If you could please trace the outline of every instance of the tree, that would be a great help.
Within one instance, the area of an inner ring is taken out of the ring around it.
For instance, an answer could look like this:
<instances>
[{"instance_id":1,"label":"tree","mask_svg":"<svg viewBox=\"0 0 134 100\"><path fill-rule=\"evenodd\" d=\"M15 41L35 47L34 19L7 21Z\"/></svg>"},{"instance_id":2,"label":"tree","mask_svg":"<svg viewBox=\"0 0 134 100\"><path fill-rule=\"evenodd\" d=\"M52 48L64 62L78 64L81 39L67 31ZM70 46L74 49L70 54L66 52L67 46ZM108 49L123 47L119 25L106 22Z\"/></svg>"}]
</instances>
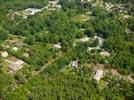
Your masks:
<instances>
[{"instance_id":1,"label":"tree","mask_svg":"<svg viewBox=\"0 0 134 100\"><path fill-rule=\"evenodd\" d=\"M1 27L0 28L0 42L1 42L8 39L8 34L7 30L6 30Z\"/></svg>"},{"instance_id":2,"label":"tree","mask_svg":"<svg viewBox=\"0 0 134 100\"><path fill-rule=\"evenodd\" d=\"M84 34L91 37L95 36L95 32L93 28L94 27L89 27L85 30Z\"/></svg>"}]
</instances>

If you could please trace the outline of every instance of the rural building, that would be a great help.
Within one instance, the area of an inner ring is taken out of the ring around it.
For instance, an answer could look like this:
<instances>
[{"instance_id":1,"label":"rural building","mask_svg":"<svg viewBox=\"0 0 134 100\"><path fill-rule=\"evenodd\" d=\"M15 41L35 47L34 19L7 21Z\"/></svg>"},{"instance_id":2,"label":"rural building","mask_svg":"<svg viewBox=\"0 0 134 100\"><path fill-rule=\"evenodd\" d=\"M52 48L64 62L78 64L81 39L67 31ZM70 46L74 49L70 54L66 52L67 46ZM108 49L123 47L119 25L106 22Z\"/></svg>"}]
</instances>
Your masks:
<instances>
[{"instance_id":1,"label":"rural building","mask_svg":"<svg viewBox=\"0 0 134 100\"><path fill-rule=\"evenodd\" d=\"M41 9L33 8L29 8L24 11L26 12L30 15L36 15L34 14L41 11Z\"/></svg>"},{"instance_id":2,"label":"rural building","mask_svg":"<svg viewBox=\"0 0 134 100\"><path fill-rule=\"evenodd\" d=\"M96 38L99 42L99 46L103 46L102 45L104 41L104 39L98 36L95 36L93 40L96 40Z\"/></svg>"},{"instance_id":3,"label":"rural building","mask_svg":"<svg viewBox=\"0 0 134 100\"><path fill-rule=\"evenodd\" d=\"M78 61L71 61L71 67L75 68L79 68L77 67L79 66Z\"/></svg>"},{"instance_id":4,"label":"rural building","mask_svg":"<svg viewBox=\"0 0 134 100\"><path fill-rule=\"evenodd\" d=\"M8 52L6 51L2 52L1 53L2 58L3 57L7 57L8 56Z\"/></svg>"},{"instance_id":5,"label":"rural building","mask_svg":"<svg viewBox=\"0 0 134 100\"><path fill-rule=\"evenodd\" d=\"M106 51L101 51L103 52L98 53L103 56L108 56L109 58L110 54L110 53Z\"/></svg>"},{"instance_id":6,"label":"rural building","mask_svg":"<svg viewBox=\"0 0 134 100\"><path fill-rule=\"evenodd\" d=\"M88 51L95 50L100 50L100 47L88 47Z\"/></svg>"},{"instance_id":7,"label":"rural building","mask_svg":"<svg viewBox=\"0 0 134 100\"><path fill-rule=\"evenodd\" d=\"M16 47L11 48L15 51L18 51L18 48Z\"/></svg>"},{"instance_id":8,"label":"rural building","mask_svg":"<svg viewBox=\"0 0 134 100\"><path fill-rule=\"evenodd\" d=\"M98 81L103 77L103 70L99 69L95 70L95 72L94 79Z\"/></svg>"},{"instance_id":9,"label":"rural building","mask_svg":"<svg viewBox=\"0 0 134 100\"><path fill-rule=\"evenodd\" d=\"M61 49L61 44L59 42L58 44L54 44L54 48Z\"/></svg>"},{"instance_id":10,"label":"rural building","mask_svg":"<svg viewBox=\"0 0 134 100\"><path fill-rule=\"evenodd\" d=\"M89 39L89 37L85 36L79 40L81 41L79 42L87 42Z\"/></svg>"},{"instance_id":11,"label":"rural building","mask_svg":"<svg viewBox=\"0 0 134 100\"><path fill-rule=\"evenodd\" d=\"M24 61L20 60L19 60L14 63L21 65L25 62Z\"/></svg>"},{"instance_id":12,"label":"rural building","mask_svg":"<svg viewBox=\"0 0 134 100\"><path fill-rule=\"evenodd\" d=\"M29 57L29 54L28 53L24 53L23 56L25 57Z\"/></svg>"},{"instance_id":13,"label":"rural building","mask_svg":"<svg viewBox=\"0 0 134 100\"><path fill-rule=\"evenodd\" d=\"M54 0L56 1L49 1L49 5L47 6L54 8L59 8L60 10L61 6L62 5L57 4L59 3L59 0Z\"/></svg>"},{"instance_id":14,"label":"rural building","mask_svg":"<svg viewBox=\"0 0 134 100\"><path fill-rule=\"evenodd\" d=\"M9 63L8 67L9 71L9 72L13 72L22 68L24 66L21 64L24 64L24 61L23 61L19 59L18 59L15 61L13 61L5 59L5 61Z\"/></svg>"},{"instance_id":15,"label":"rural building","mask_svg":"<svg viewBox=\"0 0 134 100\"><path fill-rule=\"evenodd\" d=\"M10 64L9 63L8 70L9 68L9 72L13 72L22 68L22 66L18 64L12 64L14 63Z\"/></svg>"}]
</instances>

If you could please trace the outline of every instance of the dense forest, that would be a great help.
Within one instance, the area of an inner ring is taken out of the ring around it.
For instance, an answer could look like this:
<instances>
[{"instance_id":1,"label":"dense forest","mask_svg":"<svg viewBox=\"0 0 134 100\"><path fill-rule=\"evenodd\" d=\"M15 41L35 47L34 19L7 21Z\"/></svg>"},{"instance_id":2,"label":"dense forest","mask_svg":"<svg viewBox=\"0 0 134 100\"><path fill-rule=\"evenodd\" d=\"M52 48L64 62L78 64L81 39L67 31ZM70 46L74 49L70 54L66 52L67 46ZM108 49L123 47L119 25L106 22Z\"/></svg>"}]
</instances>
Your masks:
<instances>
[{"instance_id":1,"label":"dense forest","mask_svg":"<svg viewBox=\"0 0 134 100\"><path fill-rule=\"evenodd\" d=\"M101 1L95 0L87 1L89 0L57 0L58 2L56 5L55 0L0 0L0 53L4 51L8 52L8 57L4 57L0 56L0 99L3 100L72 100L134 100L134 83L130 82L124 77L132 75L132 79L134 79L134 0L102 0ZM17 59L21 59L25 64L22 69L16 71L12 73L7 72L8 67L7 66L10 61L13 57ZM99 82L94 79L94 66L98 66L96 65L101 65L105 66L104 71L106 72L103 78ZM126 13L115 10L108 11L106 7L101 5L102 1L104 3L108 3L118 5L122 4L121 9L127 9ZM25 9L29 8L35 8L40 11L32 15L28 14ZM72 68L70 64L73 61L79 61L79 68ZM106 70L113 70L113 69L117 71L119 75L114 75ZM104 40L103 44L100 43L99 39L93 40L96 35ZM103 56L99 54L104 51L109 52L110 56ZM90 39L85 42L81 42L83 37L87 37ZM95 47L100 49L87 50L90 48L96 48ZM19 49L15 51L13 48L15 47ZM54 4L50 2L54 2Z\"/></svg>"}]
</instances>

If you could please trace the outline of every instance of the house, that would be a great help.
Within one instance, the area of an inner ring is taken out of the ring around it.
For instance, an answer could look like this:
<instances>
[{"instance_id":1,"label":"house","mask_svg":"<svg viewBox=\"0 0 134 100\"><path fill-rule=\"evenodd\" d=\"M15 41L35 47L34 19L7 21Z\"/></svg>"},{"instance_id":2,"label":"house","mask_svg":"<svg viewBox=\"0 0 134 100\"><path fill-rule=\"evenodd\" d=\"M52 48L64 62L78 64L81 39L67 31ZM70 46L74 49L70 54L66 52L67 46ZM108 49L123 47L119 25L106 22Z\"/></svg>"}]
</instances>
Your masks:
<instances>
[{"instance_id":1,"label":"house","mask_svg":"<svg viewBox=\"0 0 134 100\"><path fill-rule=\"evenodd\" d=\"M82 4L83 3L91 2L93 0L81 0Z\"/></svg>"},{"instance_id":2,"label":"house","mask_svg":"<svg viewBox=\"0 0 134 100\"><path fill-rule=\"evenodd\" d=\"M3 48L7 48L7 49L11 46L3 44L2 45Z\"/></svg>"},{"instance_id":3,"label":"house","mask_svg":"<svg viewBox=\"0 0 134 100\"><path fill-rule=\"evenodd\" d=\"M123 16L124 19L127 19L131 16L126 15Z\"/></svg>"},{"instance_id":4,"label":"house","mask_svg":"<svg viewBox=\"0 0 134 100\"><path fill-rule=\"evenodd\" d=\"M59 43L55 44L54 43L54 48L61 49L61 44Z\"/></svg>"},{"instance_id":5,"label":"house","mask_svg":"<svg viewBox=\"0 0 134 100\"><path fill-rule=\"evenodd\" d=\"M92 7L96 7L97 5L97 3L94 3L93 2Z\"/></svg>"},{"instance_id":6,"label":"house","mask_svg":"<svg viewBox=\"0 0 134 100\"><path fill-rule=\"evenodd\" d=\"M41 11L41 9L33 8L29 8L24 11L26 12L30 15L36 15L34 14Z\"/></svg>"},{"instance_id":7,"label":"house","mask_svg":"<svg viewBox=\"0 0 134 100\"><path fill-rule=\"evenodd\" d=\"M86 15L92 15L92 13L93 12L90 11L86 12Z\"/></svg>"},{"instance_id":8,"label":"house","mask_svg":"<svg viewBox=\"0 0 134 100\"><path fill-rule=\"evenodd\" d=\"M14 57L11 57L7 59L4 60L10 64L8 66L9 72L13 72L22 68L24 66L21 64L25 64L23 63L25 62L20 59L18 59Z\"/></svg>"},{"instance_id":9,"label":"house","mask_svg":"<svg viewBox=\"0 0 134 100\"><path fill-rule=\"evenodd\" d=\"M29 16L27 15L35 15L36 13L41 11L43 9L32 8L28 8L26 9L21 11L15 12L13 11L8 14L10 17L11 15L11 19L14 20L15 16L19 16L23 18L24 19L25 19Z\"/></svg>"},{"instance_id":10,"label":"house","mask_svg":"<svg viewBox=\"0 0 134 100\"><path fill-rule=\"evenodd\" d=\"M61 5L57 5L56 8L59 9L63 7Z\"/></svg>"},{"instance_id":11,"label":"house","mask_svg":"<svg viewBox=\"0 0 134 100\"><path fill-rule=\"evenodd\" d=\"M79 66L78 61L71 61L71 67L76 68L80 67Z\"/></svg>"},{"instance_id":12,"label":"house","mask_svg":"<svg viewBox=\"0 0 134 100\"><path fill-rule=\"evenodd\" d=\"M125 31L127 33L131 33L132 31L128 28L126 28ZM134 40L134 39L133 38L133 40Z\"/></svg>"},{"instance_id":13,"label":"house","mask_svg":"<svg viewBox=\"0 0 134 100\"><path fill-rule=\"evenodd\" d=\"M28 56L29 58L29 54L28 53L24 53L23 56L27 58Z\"/></svg>"},{"instance_id":14,"label":"house","mask_svg":"<svg viewBox=\"0 0 134 100\"><path fill-rule=\"evenodd\" d=\"M18 48L16 47L11 48L15 51L18 51Z\"/></svg>"},{"instance_id":15,"label":"house","mask_svg":"<svg viewBox=\"0 0 134 100\"><path fill-rule=\"evenodd\" d=\"M13 72L22 68L22 66L18 64L12 64L14 63L10 64L9 63L8 70L9 68L9 72Z\"/></svg>"},{"instance_id":16,"label":"house","mask_svg":"<svg viewBox=\"0 0 134 100\"><path fill-rule=\"evenodd\" d=\"M99 46L103 46L102 45L104 41L104 39L98 36L95 36L93 40L96 40L97 39L99 43Z\"/></svg>"},{"instance_id":17,"label":"house","mask_svg":"<svg viewBox=\"0 0 134 100\"><path fill-rule=\"evenodd\" d=\"M53 5L57 5L59 1L60 0L56 0L54 1L49 1L49 4Z\"/></svg>"},{"instance_id":18,"label":"house","mask_svg":"<svg viewBox=\"0 0 134 100\"><path fill-rule=\"evenodd\" d=\"M100 47L88 47L88 51L90 52L92 50L100 50Z\"/></svg>"},{"instance_id":19,"label":"house","mask_svg":"<svg viewBox=\"0 0 134 100\"><path fill-rule=\"evenodd\" d=\"M49 1L48 7L53 8L55 8L60 9L61 7L62 6L58 4L59 2L59 0L54 0L56 1Z\"/></svg>"},{"instance_id":20,"label":"house","mask_svg":"<svg viewBox=\"0 0 134 100\"><path fill-rule=\"evenodd\" d=\"M79 42L87 42L89 39L89 37L85 36L79 40L81 41Z\"/></svg>"},{"instance_id":21,"label":"house","mask_svg":"<svg viewBox=\"0 0 134 100\"><path fill-rule=\"evenodd\" d=\"M21 65L25 62L21 60L19 60L15 62L16 64Z\"/></svg>"},{"instance_id":22,"label":"house","mask_svg":"<svg viewBox=\"0 0 134 100\"><path fill-rule=\"evenodd\" d=\"M132 16L129 15L125 15L124 14L123 19L128 19Z\"/></svg>"},{"instance_id":23,"label":"house","mask_svg":"<svg viewBox=\"0 0 134 100\"><path fill-rule=\"evenodd\" d=\"M27 19L27 16L25 15L22 16L23 19Z\"/></svg>"},{"instance_id":24,"label":"house","mask_svg":"<svg viewBox=\"0 0 134 100\"><path fill-rule=\"evenodd\" d=\"M95 72L94 78L97 82L98 81L103 77L103 70L99 69L95 70Z\"/></svg>"},{"instance_id":25,"label":"house","mask_svg":"<svg viewBox=\"0 0 134 100\"><path fill-rule=\"evenodd\" d=\"M3 57L7 57L8 56L8 52L6 51L2 52L1 53L2 58Z\"/></svg>"},{"instance_id":26,"label":"house","mask_svg":"<svg viewBox=\"0 0 134 100\"><path fill-rule=\"evenodd\" d=\"M103 51L99 53L100 55L109 57L110 55L110 53L106 51Z\"/></svg>"}]
</instances>

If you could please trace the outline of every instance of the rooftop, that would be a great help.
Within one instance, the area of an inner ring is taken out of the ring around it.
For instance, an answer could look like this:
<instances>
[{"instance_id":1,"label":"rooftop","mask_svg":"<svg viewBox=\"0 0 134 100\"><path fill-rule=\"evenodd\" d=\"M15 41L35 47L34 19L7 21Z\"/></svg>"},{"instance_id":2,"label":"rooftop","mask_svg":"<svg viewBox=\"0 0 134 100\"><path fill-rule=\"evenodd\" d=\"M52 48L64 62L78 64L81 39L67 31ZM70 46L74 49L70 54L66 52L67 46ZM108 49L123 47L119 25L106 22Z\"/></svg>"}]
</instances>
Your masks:
<instances>
[{"instance_id":1,"label":"rooftop","mask_svg":"<svg viewBox=\"0 0 134 100\"><path fill-rule=\"evenodd\" d=\"M99 69L97 69L95 75L94 74L94 79L98 81L103 77L103 70Z\"/></svg>"},{"instance_id":2,"label":"rooftop","mask_svg":"<svg viewBox=\"0 0 134 100\"><path fill-rule=\"evenodd\" d=\"M18 48L16 47L11 48L15 51L18 51Z\"/></svg>"},{"instance_id":3,"label":"rooftop","mask_svg":"<svg viewBox=\"0 0 134 100\"><path fill-rule=\"evenodd\" d=\"M71 61L71 66L75 68L78 68L78 64L79 66L78 61Z\"/></svg>"},{"instance_id":4,"label":"rooftop","mask_svg":"<svg viewBox=\"0 0 134 100\"><path fill-rule=\"evenodd\" d=\"M54 43L54 48L61 49L61 44L59 43L55 44Z\"/></svg>"},{"instance_id":5,"label":"rooftop","mask_svg":"<svg viewBox=\"0 0 134 100\"><path fill-rule=\"evenodd\" d=\"M1 53L2 58L3 57L7 57L8 56L8 52L6 51L2 52Z\"/></svg>"},{"instance_id":6,"label":"rooftop","mask_svg":"<svg viewBox=\"0 0 134 100\"><path fill-rule=\"evenodd\" d=\"M110 56L110 53L107 51L103 51L99 53L101 54L99 55L106 56Z\"/></svg>"},{"instance_id":7,"label":"rooftop","mask_svg":"<svg viewBox=\"0 0 134 100\"><path fill-rule=\"evenodd\" d=\"M22 66L18 64L9 64L9 66L8 67L10 72L12 72L18 70L22 68Z\"/></svg>"}]
</instances>

